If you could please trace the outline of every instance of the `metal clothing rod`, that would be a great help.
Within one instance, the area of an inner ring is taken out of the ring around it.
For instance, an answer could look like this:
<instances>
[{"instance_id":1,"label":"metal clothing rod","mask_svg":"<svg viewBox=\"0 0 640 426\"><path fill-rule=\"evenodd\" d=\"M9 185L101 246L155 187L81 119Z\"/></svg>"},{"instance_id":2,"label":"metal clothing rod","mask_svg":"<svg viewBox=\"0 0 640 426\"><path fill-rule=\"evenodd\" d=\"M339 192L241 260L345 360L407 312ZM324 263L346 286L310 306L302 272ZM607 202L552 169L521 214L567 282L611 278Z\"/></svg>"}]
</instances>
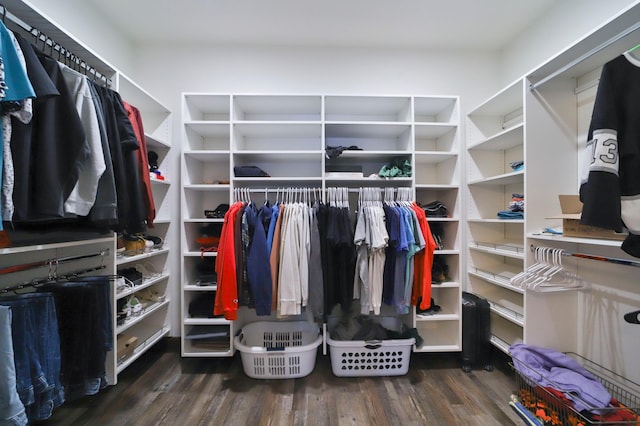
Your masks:
<instances>
[{"instance_id":1,"label":"metal clothing rod","mask_svg":"<svg viewBox=\"0 0 640 426\"><path fill-rule=\"evenodd\" d=\"M640 22L638 22L625 30L584 54L537 82L530 85L530 90L534 90L561 74L587 59L597 53L616 42L637 30L640 28Z\"/></svg>"},{"instance_id":2,"label":"metal clothing rod","mask_svg":"<svg viewBox=\"0 0 640 426\"><path fill-rule=\"evenodd\" d=\"M15 286L7 287L0 289L0 294L16 291L31 287L36 287L39 285L52 281L52 279L59 280L67 280L73 278L92 272L104 269L106 268L106 265L101 265L96 267L84 269L76 271L63 275L55 277L49 277L41 279L34 280L21 284Z\"/></svg>"},{"instance_id":3,"label":"metal clothing rod","mask_svg":"<svg viewBox=\"0 0 640 426\"><path fill-rule=\"evenodd\" d=\"M99 252L88 254L64 257L55 259L48 259L46 260L11 266L0 268L0 275L24 271L41 267L58 265L64 263L90 258L100 256L104 257L109 253L109 249L106 249Z\"/></svg>"},{"instance_id":4,"label":"metal clothing rod","mask_svg":"<svg viewBox=\"0 0 640 426\"><path fill-rule=\"evenodd\" d=\"M109 85L111 84L111 79L105 75L96 70L96 68L90 65L85 61L65 47L51 38L51 37L32 26L26 23L18 17L12 14L4 5L0 3L0 9L1 11L0 18L3 22L7 19L38 40L42 42L51 49L50 56L53 56L53 51L57 51L59 60L61 55L65 57L65 61L71 61L75 67L79 67L75 71L84 71L85 75L91 74L95 78L100 80Z\"/></svg>"},{"instance_id":5,"label":"metal clothing rod","mask_svg":"<svg viewBox=\"0 0 640 426\"><path fill-rule=\"evenodd\" d=\"M640 267L640 261L637 261L620 258L593 255L581 253L577 253L564 250L560 253L564 256L581 258L617 264L625 265L629 266ZM532 245L530 250L535 251L536 247Z\"/></svg>"}]
</instances>

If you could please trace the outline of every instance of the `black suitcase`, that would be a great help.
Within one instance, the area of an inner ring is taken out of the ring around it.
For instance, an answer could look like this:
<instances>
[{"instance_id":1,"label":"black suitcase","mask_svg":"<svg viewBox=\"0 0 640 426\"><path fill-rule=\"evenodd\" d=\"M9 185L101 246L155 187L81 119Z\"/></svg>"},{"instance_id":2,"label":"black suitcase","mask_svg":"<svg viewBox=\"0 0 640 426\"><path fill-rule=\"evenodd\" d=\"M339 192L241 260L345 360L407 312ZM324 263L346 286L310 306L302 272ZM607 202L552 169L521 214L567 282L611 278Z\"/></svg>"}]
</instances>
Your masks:
<instances>
[{"instance_id":1,"label":"black suitcase","mask_svg":"<svg viewBox=\"0 0 640 426\"><path fill-rule=\"evenodd\" d=\"M462 292L462 369L466 372L470 372L473 366L481 366L488 371L493 371L493 366L491 356L492 347L490 341L491 336L490 325L490 306L487 300L469 292Z\"/></svg>"}]
</instances>

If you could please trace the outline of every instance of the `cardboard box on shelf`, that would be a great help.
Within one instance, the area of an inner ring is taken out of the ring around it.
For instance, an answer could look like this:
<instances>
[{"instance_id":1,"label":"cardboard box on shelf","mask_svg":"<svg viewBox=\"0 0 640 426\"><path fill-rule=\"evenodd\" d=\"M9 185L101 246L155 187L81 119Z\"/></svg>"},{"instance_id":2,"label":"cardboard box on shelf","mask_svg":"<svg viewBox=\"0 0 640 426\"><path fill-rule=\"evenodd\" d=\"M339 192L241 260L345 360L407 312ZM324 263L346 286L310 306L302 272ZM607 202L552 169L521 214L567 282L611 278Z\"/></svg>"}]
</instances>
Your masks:
<instances>
[{"instance_id":1,"label":"cardboard box on shelf","mask_svg":"<svg viewBox=\"0 0 640 426\"><path fill-rule=\"evenodd\" d=\"M549 219L562 219L563 236L570 237L575 237L618 240L624 240L628 234L624 233L619 233L612 230L588 225L581 224L580 221L582 209L582 203L577 195L558 195L562 213L561 215L549 217Z\"/></svg>"},{"instance_id":2,"label":"cardboard box on shelf","mask_svg":"<svg viewBox=\"0 0 640 426\"><path fill-rule=\"evenodd\" d=\"M128 357L132 354L138 343L138 338L135 336L124 335L122 334L117 337L117 360L119 361Z\"/></svg>"}]
</instances>

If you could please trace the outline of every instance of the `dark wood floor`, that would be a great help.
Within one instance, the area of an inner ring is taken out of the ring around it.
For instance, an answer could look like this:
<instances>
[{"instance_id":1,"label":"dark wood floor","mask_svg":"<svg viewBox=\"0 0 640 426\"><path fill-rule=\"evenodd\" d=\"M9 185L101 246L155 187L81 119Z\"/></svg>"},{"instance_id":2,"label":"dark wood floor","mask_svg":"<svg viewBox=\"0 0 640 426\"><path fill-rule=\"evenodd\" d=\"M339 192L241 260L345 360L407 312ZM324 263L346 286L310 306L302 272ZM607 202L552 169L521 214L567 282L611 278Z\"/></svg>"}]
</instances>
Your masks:
<instances>
[{"instance_id":1,"label":"dark wood floor","mask_svg":"<svg viewBox=\"0 0 640 426\"><path fill-rule=\"evenodd\" d=\"M409 372L406 376L349 378L333 376L329 356L318 355L314 371L304 378L279 380L252 379L244 374L239 352L234 358L181 359L177 339L169 339L149 351L120 375L118 384L101 391L98 395L67 403L55 409L52 418L43 424L50 425L302 425L510 425L522 423L508 405L509 397L515 388L515 381L503 355L497 352L495 371L489 372L477 368L467 374L460 369L459 354L412 354Z\"/></svg>"}]
</instances>

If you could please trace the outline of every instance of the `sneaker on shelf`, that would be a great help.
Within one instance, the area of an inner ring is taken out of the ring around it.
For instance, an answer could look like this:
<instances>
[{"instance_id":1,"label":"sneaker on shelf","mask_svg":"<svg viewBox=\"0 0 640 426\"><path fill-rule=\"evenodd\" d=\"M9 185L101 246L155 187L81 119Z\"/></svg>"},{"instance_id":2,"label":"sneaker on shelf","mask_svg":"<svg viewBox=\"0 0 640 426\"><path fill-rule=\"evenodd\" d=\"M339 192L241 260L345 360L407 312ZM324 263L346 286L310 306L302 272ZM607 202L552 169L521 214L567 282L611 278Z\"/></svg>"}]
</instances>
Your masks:
<instances>
[{"instance_id":1,"label":"sneaker on shelf","mask_svg":"<svg viewBox=\"0 0 640 426\"><path fill-rule=\"evenodd\" d=\"M137 291L135 295L138 299L145 309L154 304L165 300L165 295L160 293L159 291L151 287L150 287Z\"/></svg>"},{"instance_id":2,"label":"sneaker on shelf","mask_svg":"<svg viewBox=\"0 0 640 426\"><path fill-rule=\"evenodd\" d=\"M131 316L139 316L142 312L144 308L142 304L136 296L137 295L132 295L129 299L127 303L131 311Z\"/></svg>"}]
</instances>

